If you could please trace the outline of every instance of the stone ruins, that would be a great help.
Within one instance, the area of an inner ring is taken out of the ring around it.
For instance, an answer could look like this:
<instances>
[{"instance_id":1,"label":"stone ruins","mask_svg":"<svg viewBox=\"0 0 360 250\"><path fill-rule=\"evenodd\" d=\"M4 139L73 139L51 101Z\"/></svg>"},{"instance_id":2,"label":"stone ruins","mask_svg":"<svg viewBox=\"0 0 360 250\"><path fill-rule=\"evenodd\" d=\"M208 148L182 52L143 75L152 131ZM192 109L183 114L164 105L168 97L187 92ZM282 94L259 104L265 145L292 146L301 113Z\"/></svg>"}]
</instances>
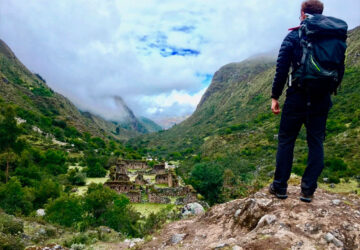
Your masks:
<instances>
[{"instance_id":1,"label":"stone ruins","mask_svg":"<svg viewBox=\"0 0 360 250\"><path fill-rule=\"evenodd\" d=\"M170 187L177 187L179 184L178 180L174 172L172 171L168 171L166 174L166 172L159 174L158 173L155 177L155 180L156 184L166 184Z\"/></svg>"},{"instance_id":2,"label":"stone ruins","mask_svg":"<svg viewBox=\"0 0 360 250\"><path fill-rule=\"evenodd\" d=\"M180 185L180 179L177 177L173 168L166 168L166 163L157 164L152 167L148 165L146 161L132 160L126 160L118 159L115 166L110 169L109 180L103 184L120 193L124 194L129 198L131 202L138 203L143 203L147 202L152 203L160 203L164 204L173 203L177 205L186 204L192 202L197 201L197 194L191 186Z\"/></svg>"},{"instance_id":3,"label":"stone ruins","mask_svg":"<svg viewBox=\"0 0 360 250\"><path fill-rule=\"evenodd\" d=\"M124 161L118 160L116 163L116 168L112 167L110 170L110 180L109 180L103 184L118 192L127 195L131 202L141 202L141 190L136 187L135 183L131 182L130 178L127 174L126 165Z\"/></svg>"}]
</instances>

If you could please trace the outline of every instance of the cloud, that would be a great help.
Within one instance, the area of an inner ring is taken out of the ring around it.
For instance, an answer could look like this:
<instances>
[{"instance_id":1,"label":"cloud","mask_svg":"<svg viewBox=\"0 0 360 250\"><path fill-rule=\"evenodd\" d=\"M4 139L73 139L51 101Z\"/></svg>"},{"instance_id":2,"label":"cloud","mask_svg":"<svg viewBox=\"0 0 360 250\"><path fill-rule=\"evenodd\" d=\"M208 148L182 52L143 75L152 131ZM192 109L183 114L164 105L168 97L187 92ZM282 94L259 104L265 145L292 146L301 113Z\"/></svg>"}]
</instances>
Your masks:
<instances>
[{"instance_id":1,"label":"cloud","mask_svg":"<svg viewBox=\"0 0 360 250\"><path fill-rule=\"evenodd\" d=\"M142 106L147 108L146 112L152 115L161 115L167 109L174 110L175 107L181 107L180 109L176 109L176 116L183 116L188 114L189 110L193 110L199 102L202 96L205 93L206 87L198 92L192 95L189 94L184 91L178 91L174 90L169 94L162 94L154 96L145 96L141 98Z\"/></svg>"},{"instance_id":2,"label":"cloud","mask_svg":"<svg viewBox=\"0 0 360 250\"><path fill-rule=\"evenodd\" d=\"M252 55L273 50L278 48L289 27L298 26L299 7L302 0L291 1L285 0L246 0L242 1L198 0L169 1L155 0L122 1L110 0L56 0L52 1L2 0L0 4L0 36L14 51L25 65L45 78L52 88L68 97L82 109L104 115L116 113L109 96L121 96L136 114L157 119L174 116L185 116L192 113L216 70L230 62L240 61ZM345 19L351 28L360 24L360 18L357 11L360 7L360 2L356 0L341 1L333 0L324 0L326 14Z\"/></svg>"}]
</instances>

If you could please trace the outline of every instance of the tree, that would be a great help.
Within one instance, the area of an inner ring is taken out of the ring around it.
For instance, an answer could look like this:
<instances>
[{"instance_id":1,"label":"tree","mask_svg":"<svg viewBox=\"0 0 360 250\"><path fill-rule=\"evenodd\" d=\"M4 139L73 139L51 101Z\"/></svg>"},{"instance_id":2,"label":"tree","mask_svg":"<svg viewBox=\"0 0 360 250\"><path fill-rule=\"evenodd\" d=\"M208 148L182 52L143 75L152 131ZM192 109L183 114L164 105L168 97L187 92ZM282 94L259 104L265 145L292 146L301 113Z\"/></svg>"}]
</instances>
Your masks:
<instances>
[{"instance_id":1,"label":"tree","mask_svg":"<svg viewBox=\"0 0 360 250\"><path fill-rule=\"evenodd\" d=\"M125 195L116 193L115 191L101 184L96 184L92 183L89 187L87 192L84 198L84 209L87 215L87 219L90 225L94 226L105 225L110 227L115 230L134 237L138 237L142 235L140 235L137 223L140 218L140 214L135 211L130 205L130 201Z\"/></svg>"},{"instance_id":2,"label":"tree","mask_svg":"<svg viewBox=\"0 0 360 250\"><path fill-rule=\"evenodd\" d=\"M81 201L81 197L64 195L56 199L51 201L46 207L46 214L45 219L52 223L56 223L63 226L70 227L83 220L83 212L84 214L83 206Z\"/></svg>"},{"instance_id":3,"label":"tree","mask_svg":"<svg viewBox=\"0 0 360 250\"><path fill-rule=\"evenodd\" d=\"M96 166L90 166L85 169L86 171L86 175L89 177L105 177L106 175L106 171L101 165L98 161L95 165Z\"/></svg>"},{"instance_id":4,"label":"tree","mask_svg":"<svg viewBox=\"0 0 360 250\"><path fill-rule=\"evenodd\" d=\"M45 169L47 169L47 171L53 175L66 174L67 170L66 161L67 157L65 153L63 151L55 150L49 150L47 151L46 151L42 160L41 161L41 165L45 166Z\"/></svg>"},{"instance_id":5,"label":"tree","mask_svg":"<svg viewBox=\"0 0 360 250\"><path fill-rule=\"evenodd\" d=\"M139 231L138 222L140 218L140 214L133 209L129 204L129 199L123 195L119 195L114 201L107 209L99 218L98 223L102 225L105 225L117 231L130 236L135 237L139 237L141 236ZM166 221L166 217L164 216L164 217Z\"/></svg>"},{"instance_id":6,"label":"tree","mask_svg":"<svg viewBox=\"0 0 360 250\"><path fill-rule=\"evenodd\" d=\"M56 181L46 178L48 179L43 179L42 181L37 183L34 194L35 194L35 199L33 203L33 204L35 208L39 208L43 206L48 200L49 199L55 199L59 197L60 195L61 190L61 186Z\"/></svg>"},{"instance_id":7,"label":"tree","mask_svg":"<svg viewBox=\"0 0 360 250\"><path fill-rule=\"evenodd\" d=\"M0 207L6 212L10 214L21 213L28 215L32 208L32 202L33 198L28 189L22 187L20 182L13 176L7 183L0 186Z\"/></svg>"},{"instance_id":8,"label":"tree","mask_svg":"<svg viewBox=\"0 0 360 250\"><path fill-rule=\"evenodd\" d=\"M71 185L84 186L86 183L86 174L81 171L77 170L79 169L77 168L70 170L67 175L67 179L70 183Z\"/></svg>"},{"instance_id":9,"label":"tree","mask_svg":"<svg viewBox=\"0 0 360 250\"><path fill-rule=\"evenodd\" d=\"M88 212L88 214L96 220L101 216L119 195L113 190L109 189L111 188L106 187L105 188L103 184L97 184L93 183L89 185L87 193L85 197L84 209Z\"/></svg>"},{"instance_id":10,"label":"tree","mask_svg":"<svg viewBox=\"0 0 360 250\"><path fill-rule=\"evenodd\" d=\"M24 146L24 142L17 137L21 134L21 129L17 125L15 118L15 110L10 106L5 107L4 118L0 122L0 152L4 152L6 160L6 182L8 182L9 176L9 170L11 158L13 158L14 153L19 154L22 150Z\"/></svg>"},{"instance_id":11,"label":"tree","mask_svg":"<svg viewBox=\"0 0 360 250\"><path fill-rule=\"evenodd\" d=\"M222 201L221 192L223 185L223 171L216 165L209 163L208 164L204 163L200 163L195 165L193 169L189 180L191 185L201 194L208 200L210 204L214 204L214 203Z\"/></svg>"}]
</instances>

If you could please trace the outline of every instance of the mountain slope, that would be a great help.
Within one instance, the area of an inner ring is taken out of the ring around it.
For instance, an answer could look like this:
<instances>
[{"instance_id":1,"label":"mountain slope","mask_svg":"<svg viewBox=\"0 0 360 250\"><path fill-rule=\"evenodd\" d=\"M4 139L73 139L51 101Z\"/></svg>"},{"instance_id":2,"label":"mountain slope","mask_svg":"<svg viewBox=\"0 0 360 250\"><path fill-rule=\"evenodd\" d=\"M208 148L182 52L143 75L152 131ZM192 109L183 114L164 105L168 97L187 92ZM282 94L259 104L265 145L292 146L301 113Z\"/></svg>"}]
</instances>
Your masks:
<instances>
[{"instance_id":1,"label":"mountain slope","mask_svg":"<svg viewBox=\"0 0 360 250\"><path fill-rule=\"evenodd\" d=\"M16 57L7 44L0 39L0 97L7 102L16 104L26 113L31 112L38 117L46 117L64 122L69 126L76 128L80 132L89 132L95 136L106 137L110 136L115 138L125 140L138 134L147 132L144 126L138 120L126 105L121 98L117 97L116 99L120 106L125 108L122 109L130 119L126 120L125 125L117 122L109 122L98 116L87 112L82 112L75 107L68 99L50 89L47 85L45 80L38 74L34 74L27 69Z\"/></svg>"},{"instance_id":2,"label":"mountain slope","mask_svg":"<svg viewBox=\"0 0 360 250\"><path fill-rule=\"evenodd\" d=\"M185 150L189 147L196 147L200 146L205 138L216 133L219 128L253 117L254 113L251 111L258 107L257 102L263 102L268 99L264 91L270 88L272 75L274 62L272 59L262 58L249 61L245 61L240 63L233 63L226 65L216 72L214 76L211 84L206 92L203 96L196 110L188 119L166 131L162 131L161 133L143 137L143 145L151 147L159 145L164 146L169 146L169 151ZM246 102L252 101L251 106L246 106Z\"/></svg>"},{"instance_id":3,"label":"mountain slope","mask_svg":"<svg viewBox=\"0 0 360 250\"><path fill-rule=\"evenodd\" d=\"M143 125L146 129L147 131L151 133L153 132L157 132L162 130L162 127L153 121L145 117L140 117L138 118Z\"/></svg>"}]
</instances>

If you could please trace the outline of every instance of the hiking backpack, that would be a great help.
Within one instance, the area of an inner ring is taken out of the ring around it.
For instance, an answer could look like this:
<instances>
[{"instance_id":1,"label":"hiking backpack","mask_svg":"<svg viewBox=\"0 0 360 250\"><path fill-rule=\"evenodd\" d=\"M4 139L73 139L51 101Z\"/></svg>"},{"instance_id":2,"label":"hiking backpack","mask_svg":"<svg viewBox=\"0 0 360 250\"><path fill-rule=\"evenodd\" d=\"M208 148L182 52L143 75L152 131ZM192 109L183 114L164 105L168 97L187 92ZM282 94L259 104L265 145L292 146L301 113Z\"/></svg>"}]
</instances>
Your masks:
<instances>
[{"instance_id":1,"label":"hiking backpack","mask_svg":"<svg viewBox=\"0 0 360 250\"><path fill-rule=\"evenodd\" d=\"M308 15L308 16L303 22L299 29L299 35L302 52L302 56L300 64L292 73L291 76L294 79L299 79L299 86L304 87L310 91L317 92L325 92L336 93L336 89L341 84L340 73L343 68L345 53L347 47L346 42L348 25L344 21L333 17L328 17L320 14Z\"/></svg>"}]
</instances>

